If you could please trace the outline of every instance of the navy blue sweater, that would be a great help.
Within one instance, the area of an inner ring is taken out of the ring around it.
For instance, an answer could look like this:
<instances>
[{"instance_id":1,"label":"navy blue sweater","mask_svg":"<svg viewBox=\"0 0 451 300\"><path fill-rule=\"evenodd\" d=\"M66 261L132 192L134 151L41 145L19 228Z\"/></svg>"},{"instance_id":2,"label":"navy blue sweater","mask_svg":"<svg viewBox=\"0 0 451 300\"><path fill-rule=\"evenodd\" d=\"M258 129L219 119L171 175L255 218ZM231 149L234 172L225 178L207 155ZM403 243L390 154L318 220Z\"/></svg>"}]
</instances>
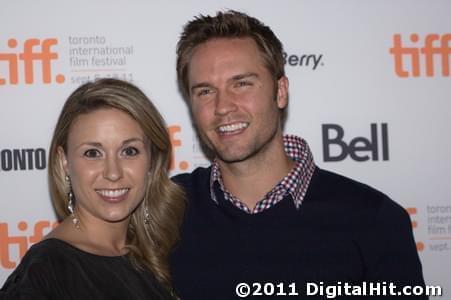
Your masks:
<instances>
[{"instance_id":1,"label":"navy blue sweater","mask_svg":"<svg viewBox=\"0 0 451 300\"><path fill-rule=\"evenodd\" d=\"M306 292L306 282L332 284L338 281L359 284L364 281L380 281L393 282L398 285L424 285L421 266L413 236L410 218L405 210L385 195L366 185L324 170L316 168L306 195L300 209L296 209L290 195L273 207L258 214L247 214L225 200L219 186L214 186L219 204L211 200L209 187L210 169L199 168L190 174L181 174L172 179L184 187L188 196L188 204L181 232L181 241L171 257L172 270L175 289L183 300L218 299L239 299L235 293L236 284L242 282L250 283L259 282L284 283L285 292L290 292L288 285L294 282L298 293L304 296ZM260 295L254 299L270 299ZM284 299L300 299L288 296Z\"/></svg>"}]
</instances>

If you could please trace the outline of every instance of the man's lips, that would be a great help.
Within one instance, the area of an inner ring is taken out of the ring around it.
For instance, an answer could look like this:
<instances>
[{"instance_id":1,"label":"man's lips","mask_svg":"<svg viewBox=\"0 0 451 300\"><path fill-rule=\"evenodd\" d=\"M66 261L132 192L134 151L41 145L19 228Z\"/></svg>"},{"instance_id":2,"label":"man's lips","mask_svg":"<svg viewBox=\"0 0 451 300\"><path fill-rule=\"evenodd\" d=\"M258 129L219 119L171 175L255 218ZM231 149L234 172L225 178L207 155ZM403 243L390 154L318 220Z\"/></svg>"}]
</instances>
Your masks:
<instances>
[{"instance_id":1,"label":"man's lips","mask_svg":"<svg viewBox=\"0 0 451 300\"><path fill-rule=\"evenodd\" d=\"M216 132L217 132L221 135L225 135L234 134L244 130L245 129L249 126L249 123L247 122L235 122L229 124L221 125L216 128Z\"/></svg>"}]
</instances>

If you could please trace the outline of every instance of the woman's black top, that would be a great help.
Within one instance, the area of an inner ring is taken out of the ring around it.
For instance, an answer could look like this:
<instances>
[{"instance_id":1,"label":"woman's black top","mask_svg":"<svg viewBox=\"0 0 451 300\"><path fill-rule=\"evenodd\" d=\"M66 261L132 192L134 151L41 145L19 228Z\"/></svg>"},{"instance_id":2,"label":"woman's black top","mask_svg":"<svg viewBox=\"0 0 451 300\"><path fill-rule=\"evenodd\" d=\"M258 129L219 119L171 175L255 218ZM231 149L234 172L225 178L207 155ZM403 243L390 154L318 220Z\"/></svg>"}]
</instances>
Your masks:
<instances>
[{"instance_id":1,"label":"woman's black top","mask_svg":"<svg viewBox=\"0 0 451 300\"><path fill-rule=\"evenodd\" d=\"M121 256L100 256L83 251L61 240L52 238L42 241L32 246L26 254L17 268L8 278L0 291L0 300L13 299L120 299L174 299L157 281L154 275L148 270L137 270L131 263L127 255Z\"/></svg>"}]
</instances>

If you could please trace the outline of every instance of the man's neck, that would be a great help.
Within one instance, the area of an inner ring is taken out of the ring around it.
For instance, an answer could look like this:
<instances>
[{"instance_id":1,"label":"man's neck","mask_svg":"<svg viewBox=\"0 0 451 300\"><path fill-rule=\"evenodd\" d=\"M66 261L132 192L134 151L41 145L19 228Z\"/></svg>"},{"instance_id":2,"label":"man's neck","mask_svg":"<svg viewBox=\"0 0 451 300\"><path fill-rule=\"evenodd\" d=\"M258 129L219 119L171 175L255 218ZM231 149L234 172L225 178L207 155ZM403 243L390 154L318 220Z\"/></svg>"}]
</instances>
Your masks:
<instances>
[{"instance_id":1,"label":"man's neck","mask_svg":"<svg viewBox=\"0 0 451 300\"><path fill-rule=\"evenodd\" d=\"M259 153L253 157L241 162L231 163L227 163L222 161L218 161L222 178L225 188L246 205L252 211L257 203L281 180L285 177L294 166L295 163L288 157L284 150L283 137L279 137L274 146Z\"/></svg>"}]
</instances>

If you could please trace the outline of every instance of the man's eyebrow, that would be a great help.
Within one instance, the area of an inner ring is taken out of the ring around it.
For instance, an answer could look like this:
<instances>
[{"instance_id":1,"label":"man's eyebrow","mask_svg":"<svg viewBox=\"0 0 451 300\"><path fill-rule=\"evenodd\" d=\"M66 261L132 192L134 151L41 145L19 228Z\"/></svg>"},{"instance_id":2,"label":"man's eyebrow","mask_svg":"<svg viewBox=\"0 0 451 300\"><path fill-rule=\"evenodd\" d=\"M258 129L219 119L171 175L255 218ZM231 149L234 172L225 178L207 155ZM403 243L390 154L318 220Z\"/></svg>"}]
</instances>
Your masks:
<instances>
[{"instance_id":1,"label":"man's eyebrow","mask_svg":"<svg viewBox=\"0 0 451 300\"><path fill-rule=\"evenodd\" d=\"M257 78L260 76L256 73L252 72L247 72L249 73L238 74L233 76L229 79L227 80L230 82L241 80L246 78L253 77ZM191 86L190 90L193 91L196 89L201 88L211 88L212 86L212 85L206 82L199 82L201 83L197 83Z\"/></svg>"},{"instance_id":2,"label":"man's eyebrow","mask_svg":"<svg viewBox=\"0 0 451 300\"><path fill-rule=\"evenodd\" d=\"M257 78L260 76L256 73L252 72L248 72L248 73L239 74L231 77L229 81L234 81L241 80L246 78L253 77Z\"/></svg>"},{"instance_id":3,"label":"man's eyebrow","mask_svg":"<svg viewBox=\"0 0 451 300\"><path fill-rule=\"evenodd\" d=\"M208 87L212 87L212 85L207 83L208 82L201 82L196 84L195 84L191 86L190 90L193 91L198 88Z\"/></svg>"}]
</instances>

